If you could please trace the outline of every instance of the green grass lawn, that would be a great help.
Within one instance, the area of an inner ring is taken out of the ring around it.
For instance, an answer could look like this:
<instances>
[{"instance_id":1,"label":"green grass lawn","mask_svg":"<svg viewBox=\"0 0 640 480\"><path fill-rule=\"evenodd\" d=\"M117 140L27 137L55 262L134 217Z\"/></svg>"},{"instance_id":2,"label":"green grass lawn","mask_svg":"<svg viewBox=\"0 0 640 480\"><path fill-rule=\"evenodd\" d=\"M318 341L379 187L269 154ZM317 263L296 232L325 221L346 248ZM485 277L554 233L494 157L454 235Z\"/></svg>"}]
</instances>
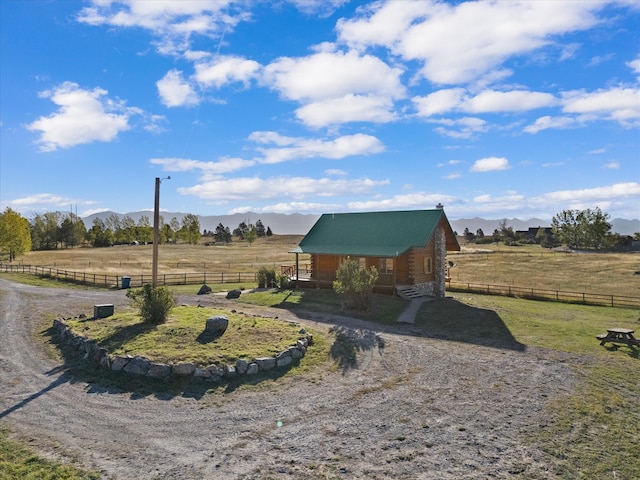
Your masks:
<instances>
[{"instance_id":1,"label":"green grass lawn","mask_svg":"<svg viewBox=\"0 0 640 480\"><path fill-rule=\"evenodd\" d=\"M243 293L240 300L241 302L296 311L310 311L338 315L343 315L388 325L395 324L399 315L407 306L410 301L389 295L374 294L372 304L368 311L344 310L341 306L341 296L330 289L300 289L298 290L268 290Z\"/></svg>"},{"instance_id":2,"label":"green grass lawn","mask_svg":"<svg viewBox=\"0 0 640 480\"><path fill-rule=\"evenodd\" d=\"M172 309L169 319L162 324L143 323L137 313L123 313L100 319L77 319L68 321L71 328L78 333L97 340L100 346L105 347L112 355L141 355L153 361L165 363L192 362L205 367L212 364L227 365L239 359L249 359L266 356L272 356L292 345L301 337L299 324L271 318L264 318L225 311L216 309L181 306ZM216 315L225 315L229 320L229 326L223 335L217 338L208 338L203 334L206 319Z\"/></svg>"},{"instance_id":3,"label":"green grass lawn","mask_svg":"<svg viewBox=\"0 0 640 480\"><path fill-rule=\"evenodd\" d=\"M623 327L640 330L639 314L634 310L552 303L482 295L456 294L445 300L438 300L425 304L418 314L417 324L423 327L425 335L457 342L464 342L520 350L536 346L578 355L573 365L578 381L576 389L571 395L554 398L547 407L550 423L547 429L531 428L527 435L530 443L537 445L556 459L553 473L554 478L615 479L633 480L640 478L640 431L640 369L639 348L600 346L594 335L605 332L608 327Z\"/></svg>"},{"instance_id":4,"label":"green grass lawn","mask_svg":"<svg viewBox=\"0 0 640 480\"><path fill-rule=\"evenodd\" d=\"M92 480L101 478L99 474L92 472L88 472L68 465L64 465L44 459L35 454L31 449L18 442L10 440L5 429L0 428L0 480Z\"/></svg>"}]
</instances>

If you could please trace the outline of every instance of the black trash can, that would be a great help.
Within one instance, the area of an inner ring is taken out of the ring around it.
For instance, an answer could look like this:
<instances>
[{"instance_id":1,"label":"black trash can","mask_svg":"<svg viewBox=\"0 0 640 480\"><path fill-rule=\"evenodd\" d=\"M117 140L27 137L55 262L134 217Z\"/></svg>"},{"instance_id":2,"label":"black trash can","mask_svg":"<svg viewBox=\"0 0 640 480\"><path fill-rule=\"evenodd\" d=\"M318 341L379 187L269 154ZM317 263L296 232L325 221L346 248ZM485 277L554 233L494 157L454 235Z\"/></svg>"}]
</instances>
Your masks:
<instances>
[{"instance_id":1,"label":"black trash can","mask_svg":"<svg viewBox=\"0 0 640 480\"><path fill-rule=\"evenodd\" d=\"M130 288L130 284L131 278L127 276L123 276L121 279L122 288L124 289L128 289Z\"/></svg>"}]
</instances>

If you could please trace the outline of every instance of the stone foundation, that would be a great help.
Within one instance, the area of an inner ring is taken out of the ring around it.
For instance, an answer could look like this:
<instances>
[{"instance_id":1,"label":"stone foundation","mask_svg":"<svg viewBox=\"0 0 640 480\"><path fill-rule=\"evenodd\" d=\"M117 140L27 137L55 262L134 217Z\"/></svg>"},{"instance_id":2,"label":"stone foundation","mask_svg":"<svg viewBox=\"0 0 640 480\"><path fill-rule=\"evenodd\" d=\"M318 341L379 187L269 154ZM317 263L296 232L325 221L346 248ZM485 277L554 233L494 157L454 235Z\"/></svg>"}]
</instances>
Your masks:
<instances>
[{"instance_id":1,"label":"stone foundation","mask_svg":"<svg viewBox=\"0 0 640 480\"><path fill-rule=\"evenodd\" d=\"M63 341L84 353L84 358L97 363L102 367L108 370L156 378L166 378L174 376L197 379L219 383L241 376L249 376L277 368L285 368L295 361L301 359L306 353L308 348L313 342L313 336L301 330L302 337L297 340L296 344L291 346L272 357L261 357L250 360L238 359L235 364L227 365L212 365L204 367L191 363L166 364L154 362L141 356L126 356L112 355L105 349L100 347L96 340L74 333L64 319L54 319L52 328Z\"/></svg>"}]
</instances>

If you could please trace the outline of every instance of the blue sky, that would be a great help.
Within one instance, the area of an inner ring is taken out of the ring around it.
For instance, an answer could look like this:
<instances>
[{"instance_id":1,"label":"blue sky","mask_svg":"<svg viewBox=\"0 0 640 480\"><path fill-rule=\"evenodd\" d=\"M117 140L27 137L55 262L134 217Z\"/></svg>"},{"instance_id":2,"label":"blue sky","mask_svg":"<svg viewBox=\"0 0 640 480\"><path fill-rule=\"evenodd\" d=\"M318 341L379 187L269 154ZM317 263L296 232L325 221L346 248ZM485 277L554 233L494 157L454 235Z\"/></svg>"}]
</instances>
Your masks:
<instances>
[{"instance_id":1,"label":"blue sky","mask_svg":"<svg viewBox=\"0 0 640 480\"><path fill-rule=\"evenodd\" d=\"M29 218L44 211L75 209L82 217L101 210L128 212L153 208L154 177L168 177L161 186L161 209L209 216L245 212L312 213L432 208L441 202L450 218L549 218L565 209L600 208L615 218L640 218L640 3L633 1L379 1L311 0L239 1L67 1L1 0L0 11L0 209L13 208Z\"/></svg>"}]
</instances>

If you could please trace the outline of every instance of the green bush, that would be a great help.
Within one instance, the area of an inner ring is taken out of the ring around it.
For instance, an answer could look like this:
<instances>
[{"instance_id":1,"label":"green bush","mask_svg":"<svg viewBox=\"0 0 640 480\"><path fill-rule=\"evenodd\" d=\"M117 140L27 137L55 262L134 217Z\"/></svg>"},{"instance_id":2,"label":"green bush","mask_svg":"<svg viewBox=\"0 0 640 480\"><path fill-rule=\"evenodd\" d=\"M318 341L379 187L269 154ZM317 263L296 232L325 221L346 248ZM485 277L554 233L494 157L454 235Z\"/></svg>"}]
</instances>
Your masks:
<instances>
[{"instance_id":1,"label":"green bush","mask_svg":"<svg viewBox=\"0 0 640 480\"><path fill-rule=\"evenodd\" d=\"M277 277L277 281L278 287L280 290L284 290L292 288L293 284L293 283L287 275L282 274L278 274Z\"/></svg>"},{"instance_id":2,"label":"green bush","mask_svg":"<svg viewBox=\"0 0 640 480\"><path fill-rule=\"evenodd\" d=\"M373 287L377 280L379 275L375 267L372 267L368 270L361 267L357 261L348 259L338 268L336 279L333 283L333 288L335 292L344 296L343 305L344 308L353 309L364 311L368 310L371 304Z\"/></svg>"},{"instance_id":3,"label":"green bush","mask_svg":"<svg viewBox=\"0 0 640 480\"><path fill-rule=\"evenodd\" d=\"M258 287L260 288L273 287L277 285L277 276L274 268L270 268L263 266L258 270L257 275Z\"/></svg>"},{"instance_id":4,"label":"green bush","mask_svg":"<svg viewBox=\"0 0 640 480\"><path fill-rule=\"evenodd\" d=\"M139 313L144 322L156 324L164 323L167 319L170 311L175 305L175 299L171 291L165 287L153 287L149 284L145 284L141 289L129 290L127 295L139 309Z\"/></svg>"}]
</instances>

